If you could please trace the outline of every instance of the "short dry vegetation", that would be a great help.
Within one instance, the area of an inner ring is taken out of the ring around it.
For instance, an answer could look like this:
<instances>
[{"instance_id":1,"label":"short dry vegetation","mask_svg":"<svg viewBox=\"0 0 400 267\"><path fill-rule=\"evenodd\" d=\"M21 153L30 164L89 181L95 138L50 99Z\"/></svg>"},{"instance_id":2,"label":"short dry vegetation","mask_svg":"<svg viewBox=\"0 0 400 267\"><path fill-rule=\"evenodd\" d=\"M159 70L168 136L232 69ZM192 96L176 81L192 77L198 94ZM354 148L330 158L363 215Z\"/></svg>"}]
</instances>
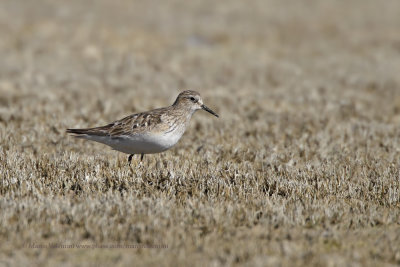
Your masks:
<instances>
[{"instance_id":1,"label":"short dry vegetation","mask_svg":"<svg viewBox=\"0 0 400 267\"><path fill-rule=\"evenodd\" d=\"M75 265L89 262L118 265L143 264L230 265L239 264L264 265L333 266L400 265L400 34L400 2L395 0L307 1L63 1L7 1L0 4L0 265ZM140 168L138 157L128 166L126 156L101 145L71 138L64 132L67 127L87 127L101 125L129 114L171 104L179 92L185 89L198 90L202 95L206 104L220 114L220 120L204 112L196 113L188 130L176 147L164 153L146 156ZM164 245L168 248L37 248L48 244L71 245Z\"/></svg>"}]
</instances>

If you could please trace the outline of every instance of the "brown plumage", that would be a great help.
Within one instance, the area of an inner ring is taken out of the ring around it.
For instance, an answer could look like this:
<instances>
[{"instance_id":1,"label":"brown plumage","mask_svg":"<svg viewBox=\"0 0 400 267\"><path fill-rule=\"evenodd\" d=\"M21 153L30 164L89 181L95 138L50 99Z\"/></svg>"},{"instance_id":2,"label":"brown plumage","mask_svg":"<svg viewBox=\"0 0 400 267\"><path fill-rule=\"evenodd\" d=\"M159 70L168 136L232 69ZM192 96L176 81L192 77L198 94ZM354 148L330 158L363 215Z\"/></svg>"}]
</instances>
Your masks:
<instances>
[{"instance_id":1,"label":"brown plumage","mask_svg":"<svg viewBox=\"0 0 400 267\"><path fill-rule=\"evenodd\" d=\"M142 158L145 153L156 153L164 151L174 145L180 138L184 132L189 122L191 117L196 110L203 109L218 117L216 113L204 105L199 93L188 90L179 94L173 105L167 107L130 115L121 119L100 127L77 129L67 129L67 133L75 134L76 137L87 139L106 144L119 151L130 154L129 162L133 154L142 154Z\"/></svg>"}]
</instances>

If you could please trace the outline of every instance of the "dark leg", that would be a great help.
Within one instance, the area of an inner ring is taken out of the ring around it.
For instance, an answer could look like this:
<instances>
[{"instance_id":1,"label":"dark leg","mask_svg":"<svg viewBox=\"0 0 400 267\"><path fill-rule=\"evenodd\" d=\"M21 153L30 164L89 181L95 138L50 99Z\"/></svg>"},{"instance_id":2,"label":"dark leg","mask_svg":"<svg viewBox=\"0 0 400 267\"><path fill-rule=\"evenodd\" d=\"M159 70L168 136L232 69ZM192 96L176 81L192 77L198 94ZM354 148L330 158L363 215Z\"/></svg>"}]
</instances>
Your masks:
<instances>
[{"instance_id":1,"label":"dark leg","mask_svg":"<svg viewBox=\"0 0 400 267\"><path fill-rule=\"evenodd\" d=\"M144 153L142 153L141 156L141 161L142 161L144 157Z\"/></svg>"},{"instance_id":2,"label":"dark leg","mask_svg":"<svg viewBox=\"0 0 400 267\"><path fill-rule=\"evenodd\" d=\"M134 154L130 154L128 158L128 160L129 166L131 164L132 156L133 158Z\"/></svg>"}]
</instances>

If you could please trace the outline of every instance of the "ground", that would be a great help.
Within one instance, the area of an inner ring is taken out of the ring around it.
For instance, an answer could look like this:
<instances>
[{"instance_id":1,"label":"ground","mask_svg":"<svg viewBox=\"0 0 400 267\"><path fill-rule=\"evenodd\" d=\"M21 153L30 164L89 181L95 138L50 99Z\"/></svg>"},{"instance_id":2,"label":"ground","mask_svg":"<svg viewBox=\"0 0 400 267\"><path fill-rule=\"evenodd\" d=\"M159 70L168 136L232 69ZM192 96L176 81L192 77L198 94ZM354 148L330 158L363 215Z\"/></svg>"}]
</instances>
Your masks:
<instances>
[{"instance_id":1,"label":"ground","mask_svg":"<svg viewBox=\"0 0 400 267\"><path fill-rule=\"evenodd\" d=\"M396 0L302 1L277 0L259 1L106 1L38 1L4 0L0 5L0 265L53 265L72 266L88 263L120 266L137 265L187 265L356 266L400 266L400 15L400 2ZM221 115L219 119L203 111L198 111L180 142L172 149L161 154L147 155L140 166L138 156L128 165L126 156L103 145L73 138L66 134L65 129L103 125L130 114L172 104L179 92L188 89L200 91L206 105ZM79 248L82 244L94 248Z\"/></svg>"}]
</instances>

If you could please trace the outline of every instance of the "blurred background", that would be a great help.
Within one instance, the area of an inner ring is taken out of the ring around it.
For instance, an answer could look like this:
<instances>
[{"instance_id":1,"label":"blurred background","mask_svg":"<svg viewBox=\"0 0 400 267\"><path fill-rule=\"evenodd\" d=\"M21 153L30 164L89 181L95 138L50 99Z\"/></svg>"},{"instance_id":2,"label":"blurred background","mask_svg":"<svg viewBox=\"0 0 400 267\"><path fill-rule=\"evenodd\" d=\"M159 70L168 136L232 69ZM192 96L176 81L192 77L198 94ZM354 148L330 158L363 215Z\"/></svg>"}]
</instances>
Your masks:
<instances>
[{"instance_id":1,"label":"blurred background","mask_svg":"<svg viewBox=\"0 0 400 267\"><path fill-rule=\"evenodd\" d=\"M199 90L210 104L225 113L235 112L238 118L250 111L237 108L247 101L256 101L266 110L297 109L297 105L309 105L313 113L319 109L329 109L338 104L347 105L356 94L360 105L375 106L368 101L377 101L381 110L376 116L385 111L391 103L383 103L378 100L394 100L399 82L400 50L398 1L377 2L372 0L330 1L231 1L225 2L201 1L26 1L13 0L0 2L0 67L1 117L4 122L12 112L15 116L31 108L29 103L36 103L31 115L48 114L55 116L65 116L62 121L71 126L77 118L70 118L77 111L80 119L97 121L102 118L109 120L115 116L171 103L179 91L187 89ZM400 99L396 98L395 107L399 106ZM375 99L368 97L378 91ZM391 96L384 99L382 94Z\"/></svg>"}]
</instances>

